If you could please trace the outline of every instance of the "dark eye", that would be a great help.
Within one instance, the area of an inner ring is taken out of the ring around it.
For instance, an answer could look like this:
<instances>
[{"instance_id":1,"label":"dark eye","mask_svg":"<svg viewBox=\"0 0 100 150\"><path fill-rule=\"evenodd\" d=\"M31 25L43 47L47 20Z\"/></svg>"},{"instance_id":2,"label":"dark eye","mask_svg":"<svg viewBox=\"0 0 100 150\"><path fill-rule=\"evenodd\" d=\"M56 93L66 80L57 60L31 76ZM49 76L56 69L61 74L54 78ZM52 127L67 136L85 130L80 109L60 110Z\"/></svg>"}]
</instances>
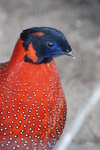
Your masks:
<instances>
[{"instance_id":1,"label":"dark eye","mask_svg":"<svg viewBox=\"0 0 100 150\"><path fill-rule=\"evenodd\" d=\"M51 42L47 42L47 44L50 48L54 47L54 43Z\"/></svg>"}]
</instances>

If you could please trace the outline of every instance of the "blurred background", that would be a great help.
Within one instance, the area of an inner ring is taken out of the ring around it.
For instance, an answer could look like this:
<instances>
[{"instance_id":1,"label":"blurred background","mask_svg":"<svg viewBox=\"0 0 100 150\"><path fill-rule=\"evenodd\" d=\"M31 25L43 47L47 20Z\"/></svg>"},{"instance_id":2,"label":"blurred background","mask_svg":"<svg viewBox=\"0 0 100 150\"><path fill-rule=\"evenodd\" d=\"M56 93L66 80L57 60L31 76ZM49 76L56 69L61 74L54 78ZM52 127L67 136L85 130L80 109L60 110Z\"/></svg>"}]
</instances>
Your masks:
<instances>
[{"instance_id":1,"label":"blurred background","mask_svg":"<svg viewBox=\"0 0 100 150\"><path fill-rule=\"evenodd\" d=\"M65 56L55 59L59 72L68 105L68 114L67 125L64 132L66 132L72 124L77 112L87 103L88 98L92 95L93 91L100 83L100 0L0 0L0 62L4 62L9 60L13 51L13 49L21 31L24 29L36 26L50 26L56 28L60 30L64 33L68 40L75 54L76 58L75 60L69 57ZM100 150L100 100L88 116L70 145L68 150Z\"/></svg>"}]
</instances>

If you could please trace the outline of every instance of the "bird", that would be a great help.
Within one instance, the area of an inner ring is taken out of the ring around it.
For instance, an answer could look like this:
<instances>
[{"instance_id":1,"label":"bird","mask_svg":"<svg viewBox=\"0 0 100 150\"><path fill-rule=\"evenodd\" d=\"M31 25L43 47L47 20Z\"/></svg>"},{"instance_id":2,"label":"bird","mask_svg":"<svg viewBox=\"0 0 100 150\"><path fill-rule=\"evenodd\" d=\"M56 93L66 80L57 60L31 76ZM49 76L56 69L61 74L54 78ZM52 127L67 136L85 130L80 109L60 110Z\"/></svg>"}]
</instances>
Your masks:
<instances>
[{"instance_id":1,"label":"bird","mask_svg":"<svg viewBox=\"0 0 100 150\"><path fill-rule=\"evenodd\" d=\"M65 95L61 83L59 75L56 64L54 58L62 55L66 55L71 56L74 58L74 54L65 36L62 32L57 29L50 27L31 27L33 28L26 29L22 31L15 46L11 57L9 61L4 63L0 63L0 150L52 150L60 137L63 131L65 124L67 116L67 105Z\"/></svg>"}]
</instances>

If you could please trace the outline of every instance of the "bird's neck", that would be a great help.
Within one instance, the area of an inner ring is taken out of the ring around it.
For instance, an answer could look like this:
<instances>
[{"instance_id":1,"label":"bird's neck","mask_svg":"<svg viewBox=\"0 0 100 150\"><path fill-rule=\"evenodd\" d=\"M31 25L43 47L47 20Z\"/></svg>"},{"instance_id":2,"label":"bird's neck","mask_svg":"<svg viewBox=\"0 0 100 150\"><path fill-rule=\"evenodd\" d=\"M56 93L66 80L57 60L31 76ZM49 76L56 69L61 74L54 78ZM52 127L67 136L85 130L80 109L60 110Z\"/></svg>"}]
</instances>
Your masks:
<instances>
[{"instance_id":1,"label":"bird's neck","mask_svg":"<svg viewBox=\"0 0 100 150\"><path fill-rule=\"evenodd\" d=\"M32 85L30 84L34 84L34 81L38 82L40 84L44 82L48 83L49 85L49 81L51 77L52 79L52 81L57 79L59 78L59 76L56 65L53 59L51 62L47 63L43 63L36 65L38 64L34 64L27 62L21 61L19 64L17 61L13 63L13 59L12 61L8 63L8 66L6 72L7 70L7 77L5 78L8 78L13 81L10 82L14 82L12 83L16 84L16 82L24 83L23 84L27 82L27 84Z\"/></svg>"},{"instance_id":2,"label":"bird's neck","mask_svg":"<svg viewBox=\"0 0 100 150\"><path fill-rule=\"evenodd\" d=\"M55 62L53 61L55 60L50 61L49 63L33 64L29 62L25 62L24 59L24 57L26 52L23 46L23 41L19 38L17 42L11 58L8 64L8 67L7 68L9 77L11 78L15 77L20 79L21 77L21 81L24 77L24 80L27 79L27 81L30 80L36 80L33 78L37 78L37 77L41 78L41 79L46 77L47 80L47 76L55 76L57 74L59 77Z\"/></svg>"},{"instance_id":3,"label":"bird's neck","mask_svg":"<svg viewBox=\"0 0 100 150\"><path fill-rule=\"evenodd\" d=\"M19 38L16 44L12 55L10 60L10 64L14 65L13 64L15 65L15 63L20 63L24 61L25 51L24 47L23 46L23 41Z\"/></svg>"}]
</instances>

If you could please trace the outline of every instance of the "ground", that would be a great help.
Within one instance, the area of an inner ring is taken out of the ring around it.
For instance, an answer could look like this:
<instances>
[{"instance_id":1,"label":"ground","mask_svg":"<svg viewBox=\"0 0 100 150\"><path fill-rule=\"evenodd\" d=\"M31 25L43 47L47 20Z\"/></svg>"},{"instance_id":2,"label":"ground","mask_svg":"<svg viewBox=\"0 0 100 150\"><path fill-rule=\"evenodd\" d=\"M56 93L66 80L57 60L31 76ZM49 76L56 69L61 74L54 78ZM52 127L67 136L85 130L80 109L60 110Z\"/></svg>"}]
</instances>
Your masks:
<instances>
[{"instance_id":1,"label":"ground","mask_svg":"<svg viewBox=\"0 0 100 150\"><path fill-rule=\"evenodd\" d=\"M76 59L74 60L66 56L61 57L55 59L59 72L61 80L66 97L68 105L68 114L67 125L65 131L67 132L75 117L78 110L81 109L93 92L93 91L100 83L100 1L98 0L92 1L94 0L75 0L71 1L67 0L27 0L0 0L0 48L1 46L0 53L0 62L4 62L10 59L14 46L19 36L20 32L24 29L35 26L50 26L59 29L64 33L68 40L72 48L74 53L75 53ZM95 150L100 150L100 100L97 105L93 109L86 119L84 123L70 145L68 150Z\"/></svg>"}]
</instances>

